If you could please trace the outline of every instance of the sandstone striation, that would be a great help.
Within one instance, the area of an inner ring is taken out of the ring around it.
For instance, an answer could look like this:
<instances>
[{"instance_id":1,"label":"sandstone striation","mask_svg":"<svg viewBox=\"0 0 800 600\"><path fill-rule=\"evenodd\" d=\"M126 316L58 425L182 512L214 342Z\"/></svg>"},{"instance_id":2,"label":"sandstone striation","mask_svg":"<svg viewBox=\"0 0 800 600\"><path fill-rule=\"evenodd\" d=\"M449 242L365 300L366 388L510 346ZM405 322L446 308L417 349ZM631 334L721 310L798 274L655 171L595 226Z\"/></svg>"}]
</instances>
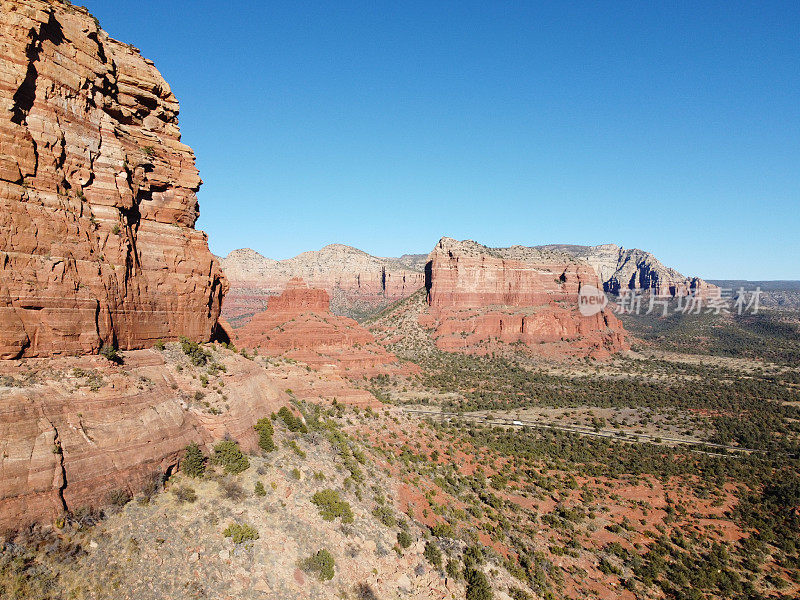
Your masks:
<instances>
[{"instance_id":1,"label":"sandstone striation","mask_svg":"<svg viewBox=\"0 0 800 600\"><path fill-rule=\"evenodd\" d=\"M517 247L505 248L488 248L471 241L460 242L449 238L442 238L432 253L426 271L426 282L429 311L419 317L420 324L433 330L436 345L442 350L484 353L491 350L491 342L496 341L505 344L524 344L536 352L564 355L605 357L627 347L621 322L608 310L584 317L578 310L578 293L583 285L601 286L597 275L588 263L554 250Z\"/></svg>"},{"instance_id":2,"label":"sandstone striation","mask_svg":"<svg viewBox=\"0 0 800 600\"><path fill-rule=\"evenodd\" d=\"M398 359L376 342L372 334L354 320L347 317L333 315L330 311L330 298L325 290L309 288L301 278L292 278L282 294L269 299L267 310L257 314L243 327L235 331L235 342L249 348L258 348L259 352L271 356L282 356L301 361L316 369L332 369L350 378L392 373L404 373L408 369L399 364Z\"/></svg>"},{"instance_id":3,"label":"sandstone striation","mask_svg":"<svg viewBox=\"0 0 800 600\"><path fill-rule=\"evenodd\" d=\"M235 250L219 261L232 287L226 297L223 315L235 326L241 326L254 314L263 310L269 297L281 293L290 279L300 277L312 287L326 290L331 300L332 313L358 318L371 313L408 296L423 286L425 255L405 255L399 258L383 258L375 257L355 248L339 244L332 244L317 251L305 252L293 258L280 261L269 259L250 249Z\"/></svg>"},{"instance_id":4,"label":"sandstone striation","mask_svg":"<svg viewBox=\"0 0 800 600\"><path fill-rule=\"evenodd\" d=\"M0 327L0 358L28 357L95 352L105 343L128 350L183 335L196 340L208 340L216 323L227 284L215 258L209 253L205 234L193 228L199 211L195 193L201 184L192 150L180 141L177 99L151 61L142 57L137 49L108 37L87 10L65 3L34 0L2 0L0 59Z\"/></svg>"}]
</instances>

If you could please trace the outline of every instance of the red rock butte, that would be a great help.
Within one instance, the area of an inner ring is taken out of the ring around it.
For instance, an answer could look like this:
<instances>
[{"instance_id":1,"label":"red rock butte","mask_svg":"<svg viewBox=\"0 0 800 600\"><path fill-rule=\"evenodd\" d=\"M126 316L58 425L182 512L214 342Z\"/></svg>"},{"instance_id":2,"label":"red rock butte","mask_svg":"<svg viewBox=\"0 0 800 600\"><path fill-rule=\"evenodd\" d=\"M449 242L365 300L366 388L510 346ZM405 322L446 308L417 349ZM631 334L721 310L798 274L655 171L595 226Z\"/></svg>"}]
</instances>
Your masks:
<instances>
[{"instance_id":1,"label":"red rock butte","mask_svg":"<svg viewBox=\"0 0 800 600\"><path fill-rule=\"evenodd\" d=\"M434 330L433 335L438 347L443 350L483 353L491 350L490 343L494 341L506 344L521 343L540 354L606 357L615 352L628 348L621 323L609 310L586 317L578 312L578 294L582 285L591 285L602 289L602 283L591 265L562 253L521 247L505 248L488 248L472 241L460 242L444 237L431 254L427 269L428 312L419 316L419 324Z\"/></svg>"},{"instance_id":2,"label":"red rock butte","mask_svg":"<svg viewBox=\"0 0 800 600\"><path fill-rule=\"evenodd\" d=\"M330 301L328 293L321 289L309 288L301 278L292 278L281 296L269 298L267 310L253 316L247 325L235 331L236 343L249 348L258 348L261 353L272 356L283 356L304 362L316 369L333 369L348 377L369 377L381 374L408 372L408 367L401 366L397 358L376 342L373 335L353 319L335 315L330 312Z\"/></svg>"},{"instance_id":3,"label":"red rock butte","mask_svg":"<svg viewBox=\"0 0 800 600\"><path fill-rule=\"evenodd\" d=\"M96 352L104 343L131 350L181 336L207 342L216 324L227 282L209 250L205 233L194 229L199 210L195 193L201 184L192 150L180 141L177 100L155 66L131 46L109 38L84 8L35 0L4 0L0 28L3 42L0 46L0 221L0 358L31 357Z\"/></svg>"}]
</instances>

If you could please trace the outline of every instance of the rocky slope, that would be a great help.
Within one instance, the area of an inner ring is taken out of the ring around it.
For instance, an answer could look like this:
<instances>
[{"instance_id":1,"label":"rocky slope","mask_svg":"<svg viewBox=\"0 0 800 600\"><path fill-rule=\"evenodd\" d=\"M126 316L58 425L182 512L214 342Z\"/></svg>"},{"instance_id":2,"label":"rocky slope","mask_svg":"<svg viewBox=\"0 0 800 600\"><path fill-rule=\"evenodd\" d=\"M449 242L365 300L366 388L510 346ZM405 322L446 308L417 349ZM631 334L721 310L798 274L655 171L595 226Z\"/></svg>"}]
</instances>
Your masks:
<instances>
[{"instance_id":1,"label":"rocky slope","mask_svg":"<svg viewBox=\"0 0 800 600\"><path fill-rule=\"evenodd\" d=\"M165 490L143 505L134 500L92 528L65 527L61 537L47 537L52 553L37 570L51 575L50 585L36 590L37 580L29 584L37 593L25 597L47 600L58 598L162 600L209 599L286 600L310 598L395 598L399 592L408 597L432 600L465 596L464 583L445 577L424 558L424 527L402 521L414 543L396 553L398 526L387 527L370 513L375 503L369 495L344 491L341 459L327 441L313 441L310 435L296 436L277 427L282 443L290 440L310 456L303 460L287 445L262 457L250 457L250 468L238 476L223 476L220 472L198 480L180 474L170 479ZM311 498L324 489L337 489L353 511L353 524L323 520ZM334 560L331 580L321 581L315 572L302 568L304 559L325 548ZM245 523L259 533L256 540L236 543L223 533L231 523ZM73 548L60 540L68 538L82 549L73 560L62 555ZM264 497L252 493L257 481L265 487ZM387 488L385 483L370 477L371 486Z\"/></svg>"},{"instance_id":2,"label":"rocky slope","mask_svg":"<svg viewBox=\"0 0 800 600\"><path fill-rule=\"evenodd\" d=\"M235 342L248 348L257 348L260 353L272 356L283 356L306 363L316 369L332 369L348 377L374 376L379 374L402 373L406 370L399 364L397 358L376 343L372 334L352 319L330 313L330 300L327 292L321 289L309 288L301 278L295 278L289 281L282 295L269 298L267 310L257 314L243 327L235 331Z\"/></svg>"},{"instance_id":3,"label":"rocky slope","mask_svg":"<svg viewBox=\"0 0 800 600\"><path fill-rule=\"evenodd\" d=\"M587 246L560 244L535 246L536 249L563 252L589 263L596 271L603 284L603 290L616 296L627 290L649 290L658 295L678 296L696 292L700 295L708 294L715 286L697 277L686 277L676 270L665 266L651 253L637 249L626 249L615 244L607 244L595 246Z\"/></svg>"},{"instance_id":4,"label":"rocky slope","mask_svg":"<svg viewBox=\"0 0 800 600\"><path fill-rule=\"evenodd\" d=\"M288 404L293 397L315 402L336 397L341 402L366 407L375 400L368 392L357 390L336 375L310 373L302 366L275 362L265 369L264 359L249 360L220 346L206 348L205 364L195 366L197 352L186 354L178 343L170 343L162 351L148 350L126 352L124 365L115 365L98 356L71 357L0 362L0 504L0 531L41 519L50 520L66 510L105 505L114 491L138 492L154 474L171 472L189 441L206 446L227 436L237 440L245 451L256 451L255 421Z\"/></svg>"},{"instance_id":5,"label":"rocky slope","mask_svg":"<svg viewBox=\"0 0 800 600\"><path fill-rule=\"evenodd\" d=\"M195 193L201 183L191 149L179 141L178 102L156 68L133 47L109 38L86 10L66 3L32 0L3 0L0 27L3 42L0 46L0 214L0 358L95 352L105 343L128 349L146 347L156 339L183 336L207 341L216 322L227 283L208 249L206 234L193 228L199 212Z\"/></svg>"},{"instance_id":6,"label":"rocky slope","mask_svg":"<svg viewBox=\"0 0 800 600\"><path fill-rule=\"evenodd\" d=\"M445 350L484 353L491 350L491 342L496 341L506 344L521 343L541 353L568 355L587 355L602 357L626 348L622 325L610 311L602 311L590 316L582 316L578 310L578 293L582 285L601 286L597 276L589 264L560 251L515 246L510 248L489 248L472 241L461 242L448 238L442 238L430 256L426 278L429 311L420 317L420 324L432 329L438 347Z\"/></svg>"},{"instance_id":7,"label":"rocky slope","mask_svg":"<svg viewBox=\"0 0 800 600\"><path fill-rule=\"evenodd\" d=\"M355 248L334 243L317 251L305 252L293 258L280 261L269 259L250 249L235 250L219 261L232 287L226 297L223 315L235 326L243 325L253 314L264 309L269 296L280 294L290 279L300 276L310 287L324 289L331 297L331 309L336 314L357 318L376 311L399 299L404 298L423 286L425 257L421 255L405 255L399 259L375 257Z\"/></svg>"}]
</instances>

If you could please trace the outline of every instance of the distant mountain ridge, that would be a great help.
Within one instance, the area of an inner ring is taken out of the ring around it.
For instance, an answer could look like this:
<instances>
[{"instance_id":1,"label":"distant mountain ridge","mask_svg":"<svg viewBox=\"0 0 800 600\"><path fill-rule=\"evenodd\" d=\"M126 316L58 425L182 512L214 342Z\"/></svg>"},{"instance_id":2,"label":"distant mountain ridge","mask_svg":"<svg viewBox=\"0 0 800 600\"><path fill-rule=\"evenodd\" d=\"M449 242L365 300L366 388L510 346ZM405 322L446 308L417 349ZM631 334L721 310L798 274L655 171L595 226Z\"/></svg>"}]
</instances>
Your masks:
<instances>
[{"instance_id":1,"label":"distant mountain ridge","mask_svg":"<svg viewBox=\"0 0 800 600\"><path fill-rule=\"evenodd\" d=\"M282 293L288 281L296 277L302 278L310 287L324 289L330 295L332 312L354 318L363 317L410 295L424 285L424 267L428 256L407 254L397 258L376 257L356 248L341 244L331 244L317 251L307 251L289 259L281 260L270 259L249 248L234 250L219 261L232 286L223 306L223 314L235 327L243 324L254 314L265 309L267 297Z\"/></svg>"},{"instance_id":2,"label":"distant mountain ridge","mask_svg":"<svg viewBox=\"0 0 800 600\"><path fill-rule=\"evenodd\" d=\"M706 293L717 287L698 277L688 277L660 262L652 253L638 249L626 249L615 244L606 244L594 246L552 244L535 247L542 249L563 251L579 259L586 260L595 270L602 281L606 292L617 295L627 290L651 290L657 294L670 296L685 295L691 292Z\"/></svg>"},{"instance_id":3,"label":"distant mountain ridge","mask_svg":"<svg viewBox=\"0 0 800 600\"><path fill-rule=\"evenodd\" d=\"M709 282L725 290L729 297L735 297L740 287L749 293L760 288L759 305L767 308L795 310L800 309L800 280L763 280L759 281L739 280L709 280Z\"/></svg>"},{"instance_id":4,"label":"distant mountain ridge","mask_svg":"<svg viewBox=\"0 0 800 600\"><path fill-rule=\"evenodd\" d=\"M265 309L268 297L281 293L290 279L300 277L312 287L326 290L331 298L332 313L359 319L379 311L395 301L408 297L425 284L425 267L430 254L405 254L399 257L377 257L345 244L331 244L319 250L304 252L292 258L281 260L268 258L249 248L235 250L218 259L231 285L223 306L223 315L236 327L243 325L254 314ZM553 259L586 262L594 268L606 292L617 295L626 290L654 290L657 294L675 296L697 291L705 292L715 287L699 277L689 277L663 264L651 253L637 249L626 249L615 244L592 246L561 244L534 246L517 245L502 249L491 249L469 240L460 243L460 252L468 253L473 245L476 254L493 253L500 257L512 259Z\"/></svg>"}]
</instances>

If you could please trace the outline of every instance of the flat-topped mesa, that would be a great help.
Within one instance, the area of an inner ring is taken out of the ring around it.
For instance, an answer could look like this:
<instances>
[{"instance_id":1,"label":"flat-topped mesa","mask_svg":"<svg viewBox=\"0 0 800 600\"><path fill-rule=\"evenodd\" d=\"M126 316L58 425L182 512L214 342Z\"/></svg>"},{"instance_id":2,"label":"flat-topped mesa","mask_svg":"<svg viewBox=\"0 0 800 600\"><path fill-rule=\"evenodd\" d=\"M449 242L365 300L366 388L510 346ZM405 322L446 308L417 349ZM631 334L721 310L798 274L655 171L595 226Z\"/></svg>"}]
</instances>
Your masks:
<instances>
[{"instance_id":1,"label":"flat-topped mesa","mask_svg":"<svg viewBox=\"0 0 800 600\"><path fill-rule=\"evenodd\" d=\"M583 285L601 288L602 284L594 270L589 264L560 251L516 246L509 248L488 248L472 241L461 242L444 237L431 254L426 270L426 282L429 313L420 317L420 323L434 329L434 338L439 349L477 353L489 352L494 341L506 344L523 343L538 353L602 357L627 348L621 323L610 311L601 311L587 317L578 311L578 295Z\"/></svg>"},{"instance_id":2,"label":"flat-topped mesa","mask_svg":"<svg viewBox=\"0 0 800 600\"><path fill-rule=\"evenodd\" d=\"M429 304L436 308L454 307L461 308L474 308L494 305L505 306L537 306L555 302L572 302L577 306L578 293L582 283L599 285L598 279L591 266L584 262L575 260L563 253L516 246L500 249L488 248L472 241L461 242L444 237L438 244L431 255L430 270L431 276L426 283L429 293Z\"/></svg>"},{"instance_id":3,"label":"flat-topped mesa","mask_svg":"<svg viewBox=\"0 0 800 600\"><path fill-rule=\"evenodd\" d=\"M152 62L142 57L137 49L109 38L85 9L61 3L32 0L4 0L0 24L3 42L0 46L0 320L0 358L92 353L107 343L127 350L149 346L156 340L182 336L207 341L218 319L227 282L208 248L206 234L193 228L199 213L195 193L201 184L192 150L180 141L178 102Z\"/></svg>"},{"instance_id":4,"label":"flat-topped mesa","mask_svg":"<svg viewBox=\"0 0 800 600\"><path fill-rule=\"evenodd\" d=\"M309 288L301 278L292 278L281 295L269 299L267 310L257 314L243 327L234 331L234 338L237 344L250 348L256 348L263 354L274 356L283 356L304 362L316 369L330 367L349 377L373 376L392 372L401 373L408 370L399 364L398 359L376 342L374 336L354 320L347 317L333 315L330 311L328 294L325 290Z\"/></svg>"}]
</instances>

